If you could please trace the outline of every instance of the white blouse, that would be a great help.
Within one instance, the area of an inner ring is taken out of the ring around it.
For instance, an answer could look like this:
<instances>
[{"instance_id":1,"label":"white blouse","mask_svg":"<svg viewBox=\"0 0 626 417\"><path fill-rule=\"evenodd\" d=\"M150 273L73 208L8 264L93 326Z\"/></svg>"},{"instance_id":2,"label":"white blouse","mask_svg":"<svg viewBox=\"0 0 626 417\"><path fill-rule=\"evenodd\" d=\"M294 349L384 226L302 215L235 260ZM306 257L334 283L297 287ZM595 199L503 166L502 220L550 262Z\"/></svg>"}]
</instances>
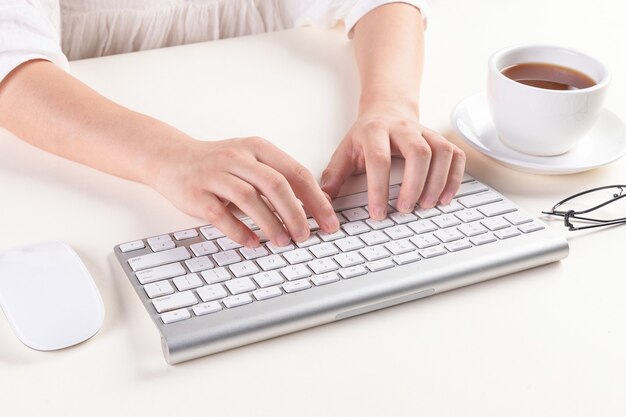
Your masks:
<instances>
[{"instance_id":1,"label":"white blouse","mask_svg":"<svg viewBox=\"0 0 626 417\"><path fill-rule=\"evenodd\" d=\"M308 25L331 27L342 21L348 34L361 17L377 7L398 0L0 0L0 81L17 66L32 59L46 59L67 70L69 60L108 55L258 33ZM428 13L428 0L407 0L398 2L410 4L419 8L425 19Z\"/></svg>"}]
</instances>

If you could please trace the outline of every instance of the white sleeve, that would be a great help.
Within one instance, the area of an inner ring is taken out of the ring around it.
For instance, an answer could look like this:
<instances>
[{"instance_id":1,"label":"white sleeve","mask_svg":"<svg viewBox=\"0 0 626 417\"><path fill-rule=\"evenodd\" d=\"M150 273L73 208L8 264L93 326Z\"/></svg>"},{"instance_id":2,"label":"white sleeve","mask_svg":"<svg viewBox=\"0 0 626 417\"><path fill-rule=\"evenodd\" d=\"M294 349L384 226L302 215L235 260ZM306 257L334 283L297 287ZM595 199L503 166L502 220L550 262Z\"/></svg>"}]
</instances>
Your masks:
<instances>
[{"instance_id":1,"label":"white sleeve","mask_svg":"<svg viewBox=\"0 0 626 417\"><path fill-rule=\"evenodd\" d=\"M419 9L426 24L429 13L429 0L327 0L315 0L313 4L301 11L300 15L295 18L295 26L304 26L309 25L327 27L334 27L339 21L343 21L347 35L351 37L351 31L360 19L375 8L392 3L403 3L411 5Z\"/></svg>"},{"instance_id":2,"label":"white sleeve","mask_svg":"<svg viewBox=\"0 0 626 417\"><path fill-rule=\"evenodd\" d=\"M15 68L25 62L35 59L42 59L49 60L65 70L69 69L68 61L61 49L60 42L60 10L58 0L1 0L0 5L0 82Z\"/></svg>"}]
</instances>

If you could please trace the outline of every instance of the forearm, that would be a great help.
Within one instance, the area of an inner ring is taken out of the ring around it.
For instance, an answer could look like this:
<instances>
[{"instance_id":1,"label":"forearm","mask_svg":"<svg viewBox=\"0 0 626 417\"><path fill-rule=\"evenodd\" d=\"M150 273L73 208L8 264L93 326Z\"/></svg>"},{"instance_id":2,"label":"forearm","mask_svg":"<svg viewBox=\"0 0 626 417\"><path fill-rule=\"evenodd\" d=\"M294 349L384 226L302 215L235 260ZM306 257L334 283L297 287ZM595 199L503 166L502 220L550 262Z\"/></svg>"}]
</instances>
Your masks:
<instances>
[{"instance_id":1,"label":"forearm","mask_svg":"<svg viewBox=\"0 0 626 417\"><path fill-rule=\"evenodd\" d=\"M149 184L154 170L153 163L158 159L157 155L164 152L176 142L190 139L180 131L147 116L134 112L114 103L47 61L31 61L17 68L0 85L0 125L31 144L47 151L114 175Z\"/></svg>"},{"instance_id":2,"label":"forearm","mask_svg":"<svg viewBox=\"0 0 626 417\"><path fill-rule=\"evenodd\" d=\"M395 3L377 8L362 18L354 28L354 47L361 80L361 96L360 105L361 111L372 103L393 102L397 104L398 100L418 111L419 94L423 63L423 21L419 10L407 4Z\"/></svg>"}]
</instances>

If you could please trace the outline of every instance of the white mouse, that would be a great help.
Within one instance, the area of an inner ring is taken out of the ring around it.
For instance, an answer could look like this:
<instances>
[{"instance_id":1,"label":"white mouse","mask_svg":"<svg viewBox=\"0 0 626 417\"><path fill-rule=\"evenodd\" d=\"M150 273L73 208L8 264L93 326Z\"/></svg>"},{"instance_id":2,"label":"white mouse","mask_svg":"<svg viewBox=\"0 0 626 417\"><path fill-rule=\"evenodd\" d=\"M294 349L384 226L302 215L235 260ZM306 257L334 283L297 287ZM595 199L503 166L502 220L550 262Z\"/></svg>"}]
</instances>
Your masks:
<instances>
[{"instance_id":1,"label":"white mouse","mask_svg":"<svg viewBox=\"0 0 626 417\"><path fill-rule=\"evenodd\" d=\"M0 252L0 305L16 335L24 344L33 349L44 351L60 349L77 344L93 336L101 327L104 317L104 306L96 285L78 255L65 243L54 241L50 241L14 248Z\"/></svg>"}]
</instances>

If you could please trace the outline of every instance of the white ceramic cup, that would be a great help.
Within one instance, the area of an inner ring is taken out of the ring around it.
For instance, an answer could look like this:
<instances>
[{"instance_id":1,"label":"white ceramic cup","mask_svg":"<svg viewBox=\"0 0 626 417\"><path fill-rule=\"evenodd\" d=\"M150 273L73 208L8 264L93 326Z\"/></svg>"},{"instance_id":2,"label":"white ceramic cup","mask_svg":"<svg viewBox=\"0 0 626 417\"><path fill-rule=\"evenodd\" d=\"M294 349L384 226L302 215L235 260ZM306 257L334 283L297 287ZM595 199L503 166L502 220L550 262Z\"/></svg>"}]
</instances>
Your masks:
<instances>
[{"instance_id":1,"label":"white ceramic cup","mask_svg":"<svg viewBox=\"0 0 626 417\"><path fill-rule=\"evenodd\" d=\"M506 48L496 52L489 58L488 69L487 96L492 119L502 142L513 149L528 154L542 156L549 156L562 154L573 148L593 126L603 107L610 78L609 72L601 62L585 54L575 50L561 47L545 45L527 45ZM576 70L591 77L597 84L591 87L575 90L555 90L538 88L520 83L509 78L502 74L502 70L512 65L523 63L543 63L559 65Z\"/></svg>"}]
</instances>

